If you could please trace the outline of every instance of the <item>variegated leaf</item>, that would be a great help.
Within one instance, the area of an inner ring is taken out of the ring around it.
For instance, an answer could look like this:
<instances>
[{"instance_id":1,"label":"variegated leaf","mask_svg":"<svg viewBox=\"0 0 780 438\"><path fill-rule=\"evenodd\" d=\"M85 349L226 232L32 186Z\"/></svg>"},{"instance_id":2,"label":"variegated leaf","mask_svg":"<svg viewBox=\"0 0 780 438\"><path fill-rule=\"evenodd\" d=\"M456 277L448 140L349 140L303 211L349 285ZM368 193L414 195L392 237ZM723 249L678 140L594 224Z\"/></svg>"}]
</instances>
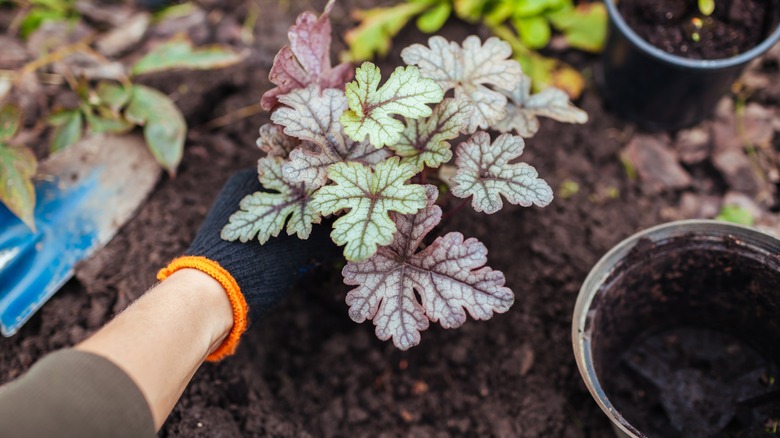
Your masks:
<instances>
[{"instance_id":1,"label":"variegated leaf","mask_svg":"<svg viewBox=\"0 0 780 438\"><path fill-rule=\"evenodd\" d=\"M432 115L426 119L412 120L407 120L407 125L398 142L389 147L402 158L401 162L413 164L420 170L425 166L435 168L444 163L448 162L452 157L451 145L448 141L458 137L464 126L466 119L470 116L471 106L466 102L448 98L444 100L434 108Z\"/></svg>"},{"instance_id":2,"label":"variegated leaf","mask_svg":"<svg viewBox=\"0 0 780 438\"><path fill-rule=\"evenodd\" d=\"M328 177L337 184L320 188L314 195L312 207L322 214L327 215L342 210L349 211L334 222L331 236L336 245L345 245L344 254L348 261L362 261L373 255L377 250L378 246L391 244L396 228L395 223L389 218L389 212L414 213L426 205L425 187L418 185L404 183L416 173L414 166L400 163L398 157L393 157L376 165L374 170L367 166L354 162L344 162L331 165L328 169Z\"/></svg>"},{"instance_id":3,"label":"variegated leaf","mask_svg":"<svg viewBox=\"0 0 780 438\"><path fill-rule=\"evenodd\" d=\"M512 100L507 109L507 116L492 127L501 132L509 132L513 130L522 137L527 138L532 137L539 130L539 122L538 117L548 117L560 122L584 124L588 121L587 113L573 105L569 100L569 96L563 91L551 86L536 94L531 95L531 78L522 74L522 80L516 88L510 92L502 91Z\"/></svg>"},{"instance_id":4,"label":"variegated leaf","mask_svg":"<svg viewBox=\"0 0 780 438\"><path fill-rule=\"evenodd\" d=\"M330 58L331 34L331 25L329 14L333 5L333 1L329 1L323 13L319 18L314 12L304 12L298 16L295 24L289 28L288 35L290 46L283 47L275 58L269 76L270 81L278 86L264 94L261 101L263 108L267 110L273 109L278 103L278 97L298 88L304 88L310 85L317 85L321 88L340 88L351 79L353 73L351 64L343 63L332 69Z\"/></svg>"},{"instance_id":5,"label":"variegated leaf","mask_svg":"<svg viewBox=\"0 0 780 438\"><path fill-rule=\"evenodd\" d=\"M283 159L287 159L291 151L295 149L300 145L300 141L286 135L282 132L282 128L271 123L266 123L259 128L259 136L256 142L257 146L270 157L278 157Z\"/></svg>"},{"instance_id":6,"label":"variegated leaf","mask_svg":"<svg viewBox=\"0 0 780 438\"><path fill-rule=\"evenodd\" d=\"M438 193L435 187L427 186L429 205L414 215L390 214L399 227L391 245L380 248L374 256L362 263L349 262L343 270L345 284L359 286L348 293L346 300L351 318L358 323L371 318L376 326L375 332L378 338L384 340L392 338L395 345L403 351L420 343L420 332L428 328L429 321L438 322L445 328L459 328L466 320L466 311L475 319L485 320L510 308L514 300L512 291L504 286L505 280L503 273L484 266L487 261L487 248L475 239L464 239L462 234L455 232L436 239L430 246L419 252L417 250L423 239L441 220L442 210L434 204ZM419 294L420 300L416 298L415 291Z\"/></svg>"},{"instance_id":7,"label":"variegated leaf","mask_svg":"<svg viewBox=\"0 0 780 438\"><path fill-rule=\"evenodd\" d=\"M301 147L291 152L289 162L283 166L284 177L292 182L304 182L310 189L319 188L327 183L327 167L334 163L354 161L370 164L374 164L388 157L391 153L386 149L376 149L366 141L355 142L344 134L339 119L347 107L347 100L343 91L334 89L321 90L316 86L310 86L304 89L295 90L284 96L280 96L279 100L284 106L277 109L271 117L275 123L284 127L284 133L302 140L307 147Z\"/></svg>"},{"instance_id":8,"label":"variegated leaf","mask_svg":"<svg viewBox=\"0 0 780 438\"><path fill-rule=\"evenodd\" d=\"M308 239L312 229L312 224L320 223L321 217L311 205L312 197L312 191L306 189L303 184L287 182L282 176L282 159L278 157L264 157L258 161L258 172L261 184L265 189L277 191L273 192L260 191L247 196L241 200L240 210L231 215L228 222L221 232L221 237L225 240L246 242L256 237L262 245L272 237L277 237L287 221L287 235L297 234L300 239Z\"/></svg>"},{"instance_id":9,"label":"variegated leaf","mask_svg":"<svg viewBox=\"0 0 780 438\"><path fill-rule=\"evenodd\" d=\"M525 207L532 205L543 207L549 204L553 198L553 191L546 182L538 177L537 171L531 166L525 163L510 163L522 154L524 147L523 138L504 133L491 145L489 133L477 132L467 141L458 146L456 163L458 170L452 180L453 184L452 193L455 197L466 198L473 196L472 205L476 211L491 214L503 208L502 195L512 204L518 204Z\"/></svg>"},{"instance_id":10,"label":"variegated leaf","mask_svg":"<svg viewBox=\"0 0 780 438\"><path fill-rule=\"evenodd\" d=\"M346 92L349 108L342 116L340 120L345 133L355 141L363 141L367 136L371 144L378 148L396 143L404 129L404 125L393 116L398 115L411 119L430 116L432 111L428 104L441 102L445 93L433 80L422 78L416 66L398 67L390 76L384 85L380 87L381 75L379 68L369 62L365 62L356 72L355 81L346 84Z\"/></svg>"},{"instance_id":11,"label":"variegated leaf","mask_svg":"<svg viewBox=\"0 0 780 438\"><path fill-rule=\"evenodd\" d=\"M519 62L509 59L512 54L512 50L508 43L494 37L490 38L483 44L477 36L470 36L465 39L462 46L438 36L430 37L428 47L419 44L415 44L403 50L401 55L406 65L418 65L423 76L434 80L446 91L454 88L456 99L470 103L474 109L467 123L467 133L473 133L479 128L486 129L506 117L507 98L500 92L514 90L518 85L522 72Z\"/></svg>"}]
</instances>

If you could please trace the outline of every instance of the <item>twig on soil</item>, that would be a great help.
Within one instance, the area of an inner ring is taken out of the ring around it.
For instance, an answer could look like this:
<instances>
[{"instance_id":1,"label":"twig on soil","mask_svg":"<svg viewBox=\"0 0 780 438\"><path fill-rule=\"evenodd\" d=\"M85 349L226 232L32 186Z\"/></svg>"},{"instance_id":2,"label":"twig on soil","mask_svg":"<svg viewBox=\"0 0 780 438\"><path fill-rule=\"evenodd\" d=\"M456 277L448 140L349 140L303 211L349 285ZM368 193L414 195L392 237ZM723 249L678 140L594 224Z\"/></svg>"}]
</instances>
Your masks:
<instances>
[{"instance_id":1,"label":"twig on soil","mask_svg":"<svg viewBox=\"0 0 780 438\"><path fill-rule=\"evenodd\" d=\"M226 126L248 117L258 114L264 111L264 110L260 102L240 108L237 110L211 120L204 125L205 128L211 130Z\"/></svg>"},{"instance_id":2,"label":"twig on soil","mask_svg":"<svg viewBox=\"0 0 780 438\"><path fill-rule=\"evenodd\" d=\"M21 68L16 79L17 81L24 76L52 63L59 61L72 54L81 51L91 53L95 52L88 46L96 36L97 34L93 33L74 43L63 46L52 52L38 58L28 63Z\"/></svg>"}]
</instances>

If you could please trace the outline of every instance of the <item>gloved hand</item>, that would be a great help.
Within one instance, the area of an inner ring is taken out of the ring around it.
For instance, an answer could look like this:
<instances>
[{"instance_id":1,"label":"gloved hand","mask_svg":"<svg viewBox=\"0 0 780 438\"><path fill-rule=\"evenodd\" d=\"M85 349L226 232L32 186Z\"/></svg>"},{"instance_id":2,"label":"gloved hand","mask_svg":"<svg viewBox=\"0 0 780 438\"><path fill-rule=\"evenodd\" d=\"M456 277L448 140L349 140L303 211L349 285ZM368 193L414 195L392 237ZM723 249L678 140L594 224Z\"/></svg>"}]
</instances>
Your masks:
<instances>
[{"instance_id":1,"label":"gloved hand","mask_svg":"<svg viewBox=\"0 0 780 438\"><path fill-rule=\"evenodd\" d=\"M240 201L246 196L262 189L255 168L239 171L227 181L184 256L176 259L158 273L158 279L162 281L178 269L187 268L199 269L219 281L228 294L233 308L234 326L224 343L209 356L208 360L217 361L233 353L240 337L247 325L247 318L253 321L283 298L299 278L319 264L335 257L340 253L329 237L330 227L328 223L315 225L308 240L301 240L282 231L279 237L271 239L262 245L255 240L246 243L225 241L219 235L231 215L238 210Z\"/></svg>"}]
</instances>

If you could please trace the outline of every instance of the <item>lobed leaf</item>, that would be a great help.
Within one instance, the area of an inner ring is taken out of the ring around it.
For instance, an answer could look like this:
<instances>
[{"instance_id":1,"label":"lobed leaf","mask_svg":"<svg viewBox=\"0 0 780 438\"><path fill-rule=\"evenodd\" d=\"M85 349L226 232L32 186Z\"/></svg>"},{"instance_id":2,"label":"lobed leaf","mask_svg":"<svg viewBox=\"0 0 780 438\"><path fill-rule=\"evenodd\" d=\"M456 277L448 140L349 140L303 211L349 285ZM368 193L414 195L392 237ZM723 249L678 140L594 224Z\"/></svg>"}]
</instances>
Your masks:
<instances>
[{"instance_id":1,"label":"lobed leaf","mask_svg":"<svg viewBox=\"0 0 780 438\"><path fill-rule=\"evenodd\" d=\"M389 147L402 158L401 162L413 164L418 170L422 170L424 166L435 168L449 161L452 157L451 147L448 141L458 137L467 119L470 115L471 106L466 102L448 98L444 100L433 109L433 114L426 119L412 120L407 120L405 129L398 142Z\"/></svg>"},{"instance_id":2,"label":"lobed leaf","mask_svg":"<svg viewBox=\"0 0 780 438\"><path fill-rule=\"evenodd\" d=\"M478 37L470 36L464 40L462 47L439 36L429 38L429 47L415 44L403 50L401 56L406 64L419 66L422 76L435 80L445 91L454 89L456 99L471 104L474 109L467 122L467 132L472 133L478 128L486 129L506 117L507 98L499 91L510 91L516 88L523 70L515 60L507 59L513 54L510 45L494 37L487 39L483 45Z\"/></svg>"},{"instance_id":3,"label":"lobed leaf","mask_svg":"<svg viewBox=\"0 0 780 438\"><path fill-rule=\"evenodd\" d=\"M407 164L401 164L397 156L376 164L374 171L368 166L354 162L333 163L328 169L328 177L337 184L323 187L315 193L312 207L325 216L345 209L350 211L334 222L331 236L334 242L340 246L345 245L344 254L348 261L362 261L376 253L378 246L391 244L397 225L389 218L389 212L414 213L426 205L426 195L424 186L404 183L416 173L414 166Z\"/></svg>"},{"instance_id":4,"label":"lobed leaf","mask_svg":"<svg viewBox=\"0 0 780 438\"><path fill-rule=\"evenodd\" d=\"M173 101L166 95L154 89L138 84L132 86L132 95L125 111L125 116L127 120L140 125L144 127L144 137L154 157L170 174L174 174L182 157L186 132L186 122Z\"/></svg>"},{"instance_id":5,"label":"lobed leaf","mask_svg":"<svg viewBox=\"0 0 780 438\"><path fill-rule=\"evenodd\" d=\"M343 63L332 69L330 58L331 34L331 25L329 14L334 2L330 1L327 5L322 15L318 17L312 12L304 12L298 16L296 22L288 31L290 46L284 46L276 56L269 75L269 80L277 86L267 92L262 96L261 103L264 109L269 111L277 105L279 96L286 94L293 90L306 87L310 85L318 85L321 89L332 88L341 88L343 84L352 78L351 64Z\"/></svg>"},{"instance_id":6,"label":"lobed leaf","mask_svg":"<svg viewBox=\"0 0 780 438\"><path fill-rule=\"evenodd\" d=\"M512 204L518 204L525 207L532 205L543 207L549 204L553 198L552 188L543 180L538 178L538 174L533 167L525 163L509 163L523 154L524 142L521 137L505 134L498 137L491 146L489 133L477 132L467 141L458 146L456 163L458 169L453 179L452 195L465 199L473 195L472 206L477 211L492 214L503 208L502 195Z\"/></svg>"},{"instance_id":7,"label":"lobed leaf","mask_svg":"<svg viewBox=\"0 0 780 438\"><path fill-rule=\"evenodd\" d=\"M185 69L208 70L227 67L242 61L246 56L236 52L226 46L216 45L205 47L194 48L192 42L188 38L177 36L157 46L135 63L130 71L132 75L139 75L175 69Z\"/></svg>"},{"instance_id":8,"label":"lobed leaf","mask_svg":"<svg viewBox=\"0 0 780 438\"><path fill-rule=\"evenodd\" d=\"M244 243L256 237L262 245L272 237L277 237L287 221L286 231L289 235L296 234L301 239L307 239L311 232L313 224L320 223L321 217L312 206L312 191L308 190L301 184L287 182L282 175L282 165L284 160L278 157L263 157L258 162L258 171L260 181L264 188L276 192L257 192L247 196L241 200L240 210L232 214L221 233L222 239L232 241L239 240Z\"/></svg>"},{"instance_id":9,"label":"lobed leaf","mask_svg":"<svg viewBox=\"0 0 780 438\"><path fill-rule=\"evenodd\" d=\"M30 229L35 230L34 213L36 198L32 178L35 174L37 167L37 162L34 154L29 148L21 146L12 146L0 142L0 201L7 206L10 211L24 222ZM0 126L4 133L10 131L3 126ZM5 122L0 117L0 125Z\"/></svg>"},{"instance_id":10,"label":"lobed leaf","mask_svg":"<svg viewBox=\"0 0 780 438\"><path fill-rule=\"evenodd\" d=\"M393 213L391 218L397 223L398 230L391 245L381 248L369 259L360 263L349 262L342 271L346 284L359 286L346 295L350 318L359 323L371 318L376 326L375 333L380 340L392 339L398 349L405 350L420 343L420 332L428 328L429 321L438 322L445 328L457 328L466 321L466 310L474 319L487 320L495 313L503 313L513 304L514 296L511 290L504 286L505 280L503 273L484 266L487 260L487 248L474 238L465 240L462 234L455 232L436 239L430 246L419 252L417 250L424 238L441 220L442 212L434 203L438 193L435 187L427 186L428 205L413 216ZM420 300L415 296L415 291L419 294Z\"/></svg>"},{"instance_id":11,"label":"lobed leaf","mask_svg":"<svg viewBox=\"0 0 780 438\"><path fill-rule=\"evenodd\" d=\"M347 100L343 91L335 89L320 90L317 86L312 85L304 89L295 90L284 96L280 96L279 101L285 106L277 109L271 116L273 122L284 127L284 134L303 140L304 145L289 154L290 161L283 166L284 176L292 182L303 182L310 188L319 188L327 183L327 168L332 164L340 162L356 161L368 164L374 164L386 158L391 154L385 149L376 149L366 141L356 142L345 135L339 120L347 107Z\"/></svg>"},{"instance_id":12,"label":"lobed leaf","mask_svg":"<svg viewBox=\"0 0 780 438\"><path fill-rule=\"evenodd\" d=\"M563 91L554 87L549 87L536 94L531 95L531 78L522 74L522 79L517 88L511 92L505 92L512 102L508 107L507 117L494 125L494 129L505 133L513 130L522 137L528 138L534 136L539 128L539 116L548 117L560 122L582 124L587 122L588 116L586 112L573 105L569 100L569 96Z\"/></svg>"},{"instance_id":13,"label":"lobed leaf","mask_svg":"<svg viewBox=\"0 0 780 438\"><path fill-rule=\"evenodd\" d=\"M292 151L300 145L300 142L286 135L282 132L282 128L272 123L266 123L259 128L259 137L256 142L257 146L270 157L279 157L283 159L287 159Z\"/></svg>"},{"instance_id":14,"label":"lobed leaf","mask_svg":"<svg viewBox=\"0 0 780 438\"><path fill-rule=\"evenodd\" d=\"M355 81L346 84L346 92L349 108L340 118L345 133L355 141L363 141L367 136L371 144L378 148L397 142L405 126L392 116L398 115L413 119L430 116L432 110L427 104L441 102L445 92L432 80L423 78L416 67L398 67L390 76L385 84L380 89L381 75L379 68L370 62L366 62L356 70Z\"/></svg>"}]
</instances>

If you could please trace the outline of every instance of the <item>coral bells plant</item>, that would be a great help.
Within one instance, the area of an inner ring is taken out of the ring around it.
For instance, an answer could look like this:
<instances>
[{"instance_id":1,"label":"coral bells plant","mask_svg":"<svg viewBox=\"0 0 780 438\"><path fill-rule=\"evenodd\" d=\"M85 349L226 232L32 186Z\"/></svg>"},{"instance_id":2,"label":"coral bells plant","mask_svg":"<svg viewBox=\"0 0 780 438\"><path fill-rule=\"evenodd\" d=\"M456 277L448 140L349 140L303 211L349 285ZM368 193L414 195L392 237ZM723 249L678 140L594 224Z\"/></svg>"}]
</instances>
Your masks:
<instances>
[{"instance_id":1,"label":"coral bells plant","mask_svg":"<svg viewBox=\"0 0 780 438\"><path fill-rule=\"evenodd\" d=\"M515 300L502 272L487 267L487 248L480 242L456 232L425 240L443 218L438 201L450 206L452 198L468 198L476 211L492 214L502 209L504 201L523 206L546 206L554 199L552 190L531 165L516 162L523 152L524 139L539 130L538 115L572 123L584 123L588 116L570 103L564 92L551 88L531 96L529 80L511 57L510 45L494 37L484 42L472 35L460 45L434 36L427 46L416 44L401 52L406 66L398 67L384 80L379 68L368 61L355 70L347 65L330 66L331 24L329 18L332 1L321 16L306 11L289 30L290 46L280 50L269 77L277 87L264 94L262 103L271 113L271 122L260 129L259 146L266 154L258 163L259 180L266 190L245 197L222 232L223 239L264 242L285 230L305 240L324 216L337 215L330 237L343 248L348 263L343 270L344 282L355 287L346 297L351 318L357 322L373 319L378 337L404 350L420 343L420 333L435 321L447 328L460 327L466 320L466 312L481 321L508 310ZM432 171L453 160L452 140L464 139L454 150L455 169L447 179ZM504 133L493 141L486 128Z\"/></svg>"}]
</instances>

